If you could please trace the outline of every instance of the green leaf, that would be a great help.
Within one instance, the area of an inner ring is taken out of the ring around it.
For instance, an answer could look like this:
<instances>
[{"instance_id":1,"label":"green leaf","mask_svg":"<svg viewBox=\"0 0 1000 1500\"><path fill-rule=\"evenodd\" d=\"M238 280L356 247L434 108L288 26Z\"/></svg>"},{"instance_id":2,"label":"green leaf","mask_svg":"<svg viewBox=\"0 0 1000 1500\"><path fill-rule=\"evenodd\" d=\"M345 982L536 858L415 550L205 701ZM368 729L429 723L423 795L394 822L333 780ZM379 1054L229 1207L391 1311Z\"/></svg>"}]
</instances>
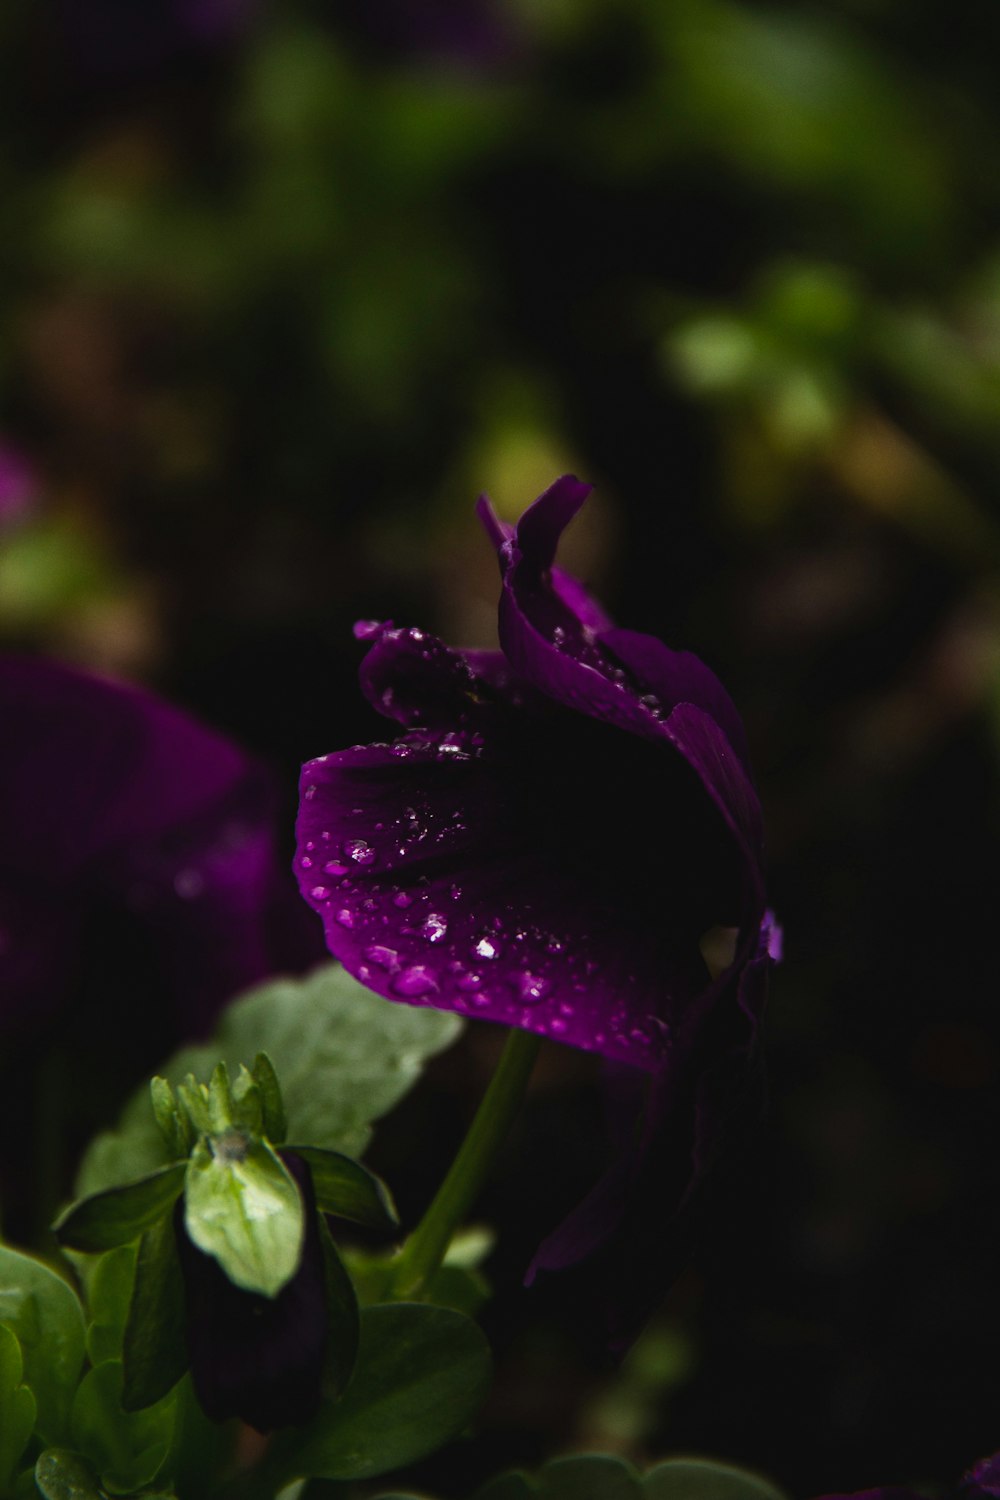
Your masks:
<instances>
[{"instance_id":1,"label":"green leaf","mask_svg":"<svg viewBox=\"0 0 1000 1500\"><path fill-rule=\"evenodd\" d=\"M190 1072L206 1079L222 1056L235 1072L240 1062L266 1052L280 1078L288 1137L356 1157L362 1154L371 1136L371 1124L395 1105L416 1082L427 1059L454 1042L463 1027L462 1019L450 1013L386 1001L365 989L338 964L328 962L302 980L280 979L257 987L227 1009L214 1041L178 1052L160 1071L177 1088ZM98 1136L86 1153L75 1187L81 1196L146 1174L169 1159L144 1088L129 1100L116 1130Z\"/></svg>"},{"instance_id":2,"label":"green leaf","mask_svg":"<svg viewBox=\"0 0 1000 1500\"><path fill-rule=\"evenodd\" d=\"M186 1163L179 1161L158 1169L137 1181L118 1187L113 1187L85 1198L70 1206L56 1221L52 1229L60 1243L78 1250L92 1252L111 1249L136 1239L169 1211L184 1187Z\"/></svg>"},{"instance_id":3,"label":"green leaf","mask_svg":"<svg viewBox=\"0 0 1000 1500\"><path fill-rule=\"evenodd\" d=\"M665 1461L648 1472L643 1481L643 1500L788 1500L784 1492L759 1475L736 1467L700 1458L677 1458Z\"/></svg>"},{"instance_id":4,"label":"green leaf","mask_svg":"<svg viewBox=\"0 0 1000 1500\"><path fill-rule=\"evenodd\" d=\"M282 1434L274 1442L271 1465L282 1480L307 1476L340 1480L366 1478L418 1460L444 1444L471 1420L488 1391L491 1367L488 1345L476 1324L455 1311L419 1304L398 1303L366 1308L361 1313L361 1342L355 1374L343 1398L299 1432Z\"/></svg>"},{"instance_id":5,"label":"green leaf","mask_svg":"<svg viewBox=\"0 0 1000 1500\"><path fill-rule=\"evenodd\" d=\"M199 1142L188 1164L185 1192L185 1227L196 1247L215 1258L232 1283L272 1298L287 1284L299 1266L304 1234L304 1206L295 1180L267 1142L249 1139L236 1131Z\"/></svg>"},{"instance_id":6,"label":"green leaf","mask_svg":"<svg viewBox=\"0 0 1000 1500\"><path fill-rule=\"evenodd\" d=\"M379 1178L351 1158L340 1153L310 1146L287 1146L286 1150L295 1154L309 1166L318 1205L325 1212L373 1228L390 1230L398 1226L399 1219L388 1188Z\"/></svg>"},{"instance_id":7,"label":"green leaf","mask_svg":"<svg viewBox=\"0 0 1000 1500\"><path fill-rule=\"evenodd\" d=\"M163 1398L183 1376L188 1365L185 1331L185 1311L182 1279L172 1217L155 1224L140 1240L134 1280L122 1345L123 1385L122 1405L125 1411L138 1411Z\"/></svg>"},{"instance_id":8,"label":"green leaf","mask_svg":"<svg viewBox=\"0 0 1000 1500\"><path fill-rule=\"evenodd\" d=\"M234 1126L233 1103L228 1067L225 1061L220 1061L214 1069L209 1083L208 1100L209 1117L212 1133L222 1134Z\"/></svg>"},{"instance_id":9,"label":"green leaf","mask_svg":"<svg viewBox=\"0 0 1000 1500\"><path fill-rule=\"evenodd\" d=\"M604 1455L580 1455L552 1461L544 1466L539 1476L538 1492L541 1500L639 1500L642 1493L640 1482L633 1468L618 1458Z\"/></svg>"},{"instance_id":10,"label":"green leaf","mask_svg":"<svg viewBox=\"0 0 1000 1500\"><path fill-rule=\"evenodd\" d=\"M232 1087L233 1120L236 1125L244 1129L251 1135L266 1136L263 1107L259 1089L251 1072L241 1063L239 1067L236 1080Z\"/></svg>"},{"instance_id":11,"label":"green leaf","mask_svg":"<svg viewBox=\"0 0 1000 1500\"><path fill-rule=\"evenodd\" d=\"M490 1480L475 1493L473 1500L535 1500L539 1493L537 1484L522 1470L504 1472Z\"/></svg>"},{"instance_id":12,"label":"green leaf","mask_svg":"<svg viewBox=\"0 0 1000 1500\"><path fill-rule=\"evenodd\" d=\"M97 1261L90 1279L87 1297L87 1351L91 1364L98 1364L108 1359L121 1357L123 1336L133 1284L138 1246L130 1244L104 1253Z\"/></svg>"},{"instance_id":13,"label":"green leaf","mask_svg":"<svg viewBox=\"0 0 1000 1500\"><path fill-rule=\"evenodd\" d=\"M285 1141L287 1133L287 1122L281 1089L274 1065L266 1052L258 1052L253 1065L252 1074L259 1090L263 1112L263 1133L273 1145L280 1145Z\"/></svg>"},{"instance_id":14,"label":"green leaf","mask_svg":"<svg viewBox=\"0 0 1000 1500\"><path fill-rule=\"evenodd\" d=\"M171 1159L186 1160L194 1143L194 1138L188 1118L179 1108L173 1089L167 1080L155 1075L150 1082L150 1100L155 1121L161 1133L167 1152Z\"/></svg>"},{"instance_id":15,"label":"green leaf","mask_svg":"<svg viewBox=\"0 0 1000 1500\"><path fill-rule=\"evenodd\" d=\"M351 1379L357 1360L360 1336L360 1318L357 1298L353 1282L344 1267L322 1215L317 1213L321 1246L324 1259L324 1277L328 1326L327 1354L324 1375L324 1394L332 1401L339 1398Z\"/></svg>"},{"instance_id":16,"label":"green leaf","mask_svg":"<svg viewBox=\"0 0 1000 1500\"><path fill-rule=\"evenodd\" d=\"M35 1399L31 1390L23 1382L23 1359L18 1339L10 1328L0 1324L0 1493L6 1493L15 1469L24 1452L34 1427L37 1411Z\"/></svg>"},{"instance_id":17,"label":"green leaf","mask_svg":"<svg viewBox=\"0 0 1000 1500\"><path fill-rule=\"evenodd\" d=\"M95 1467L102 1486L113 1494L129 1494L149 1484L161 1470L170 1450L174 1426L174 1403L171 1397L139 1412L125 1412L122 1408L122 1367L120 1361L110 1360L91 1369L80 1384L73 1402L71 1428L74 1445Z\"/></svg>"},{"instance_id":18,"label":"green leaf","mask_svg":"<svg viewBox=\"0 0 1000 1500\"><path fill-rule=\"evenodd\" d=\"M66 1431L70 1404L83 1361L85 1346L84 1312L75 1293L65 1281L42 1262L5 1247L0 1247L0 1321L12 1329L18 1339L24 1362L24 1382L33 1391L38 1407L36 1428L45 1442L58 1443Z\"/></svg>"},{"instance_id":19,"label":"green leaf","mask_svg":"<svg viewBox=\"0 0 1000 1500\"><path fill-rule=\"evenodd\" d=\"M35 1465L34 1475L37 1488L46 1500L104 1500L97 1475L92 1467L82 1455L65 1449L48 1449L40 1455Z\"/></svg>"}]
</instances>

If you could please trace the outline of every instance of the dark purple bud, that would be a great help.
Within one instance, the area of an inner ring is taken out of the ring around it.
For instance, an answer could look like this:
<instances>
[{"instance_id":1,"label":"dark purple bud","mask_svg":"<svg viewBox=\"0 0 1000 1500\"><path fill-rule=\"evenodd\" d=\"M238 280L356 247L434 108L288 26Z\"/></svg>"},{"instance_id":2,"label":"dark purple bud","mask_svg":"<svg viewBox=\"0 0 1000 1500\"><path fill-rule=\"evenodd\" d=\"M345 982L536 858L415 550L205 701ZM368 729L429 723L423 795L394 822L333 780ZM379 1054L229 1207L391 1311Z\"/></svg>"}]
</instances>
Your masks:
<instances>
[{"instance_id":1,"label":"dark purple bud","mask_svg":"<svg viewBox=\"0 0 1000 1500\"><path fill-rule=\"evenodd\" d=\"M186 1299L186 1333L192 1379L199 1402L210 1419L220 1422L236 1416L261 1432L305 1423L315 1415L320 1402L328 1336L324 1264L314 1190L308 1167L295 1155L281 1154L302 1195L305 1211L305 1233L300 1265L294 1276L273 1299L234 1286L215 1260L192 1244L185 1229L183 1198L176 1204L174 1221Z\"/></svg>"}]
</instances>

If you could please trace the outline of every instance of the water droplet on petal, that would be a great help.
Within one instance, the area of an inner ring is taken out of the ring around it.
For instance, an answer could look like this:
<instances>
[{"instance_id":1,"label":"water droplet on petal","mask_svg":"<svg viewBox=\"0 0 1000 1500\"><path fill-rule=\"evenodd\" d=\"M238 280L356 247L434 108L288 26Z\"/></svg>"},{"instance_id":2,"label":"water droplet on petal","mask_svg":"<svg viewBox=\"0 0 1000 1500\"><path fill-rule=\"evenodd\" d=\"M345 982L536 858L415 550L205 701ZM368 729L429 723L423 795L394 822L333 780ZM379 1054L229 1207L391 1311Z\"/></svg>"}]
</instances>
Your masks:
<instances>
[{"instance_id":1,"label":"water droplet on petal","mask_svg":"<svg viewBox=\"0 0 1000 1500\"><path fill-rule=\"evenodd\" d=\"M364 839L350 839L343 842L342 849L345 856L358 864L366 866L372 864L376 858L375 853Z\"/></svg>"},{"instance_id":2,"label":"water droplet on petal","mask_svg":"<svg viewBox=\"0 0 1000 1500\"><path fill-rule=\"evenodd\" d=\"M311 896L317 900L325 900L330 894L328 886L323 885L316 885L311 890Z\"/></svg>"},{"instance_id":3,"label":"water droplet on petal","mask_svg":"<svg viewBox=\"0 0 1000 1500\"><path fill-rule=\"evenodd\" d=\"M457 986L460 990L469 991L477 989L483 980L481 974L470 972L458 979Z\"/></svg>"},{"instance_id":4,"label":"water droplet on petal","mask_svg":"<svg viewBox=\"0 0 1000 1500\"><path fill-rule=\"evenodd\" d=\"M524 1004L536 1004L545 998L550 989L549 981L542 977L526 971L520 971L509 976L509 981L514 987L520 1000Z\"/></svg>"},{"instance_id":5,"label":"water droplet on petal","mask_svg":"<svg viewBox=\"0 0 1000 1500\"><path fill-rule=\"evenodd\" d=\"M311 868L313 861L309 856L305 855L300 860L300 868L307 869Z\"/></svg>"},{"instance_id":6,"label":"water droplet on petal","mask_svg":"<svg viewBox=\"0 0 1000 1500\"><path fill-rule=\"evenodd\" d=\"M558 1018L553 1018L549 1024L549 1029L553 1035L560 1035L566 1032L567 1028L567 1022Z\"/></svg>"},{"instance_id":7,"label":"water droplet on petal","mask_svg":"<svg viewBox=\"0 0 1000 1500\"><path fill-rule=\"evenodd\" d=\"M482 937L474 946L473 950L476 955L485 959L494 959L498 957L501 951L500 945L493 940L487 937Z\"/></svg>"},{"instance_id":8,"label":"water droplet on petal","mask_svg":"<svg viewBox=\"0 0 1000 1500\"><path fill-rule=\"evenodd\" d=\"M382 945L372 945L365 950L365 957L371 962L386 970L393 970L398 967L398 954L396 950Z\"/></svg>"},{"instance_id":9,"label":"water droplet on petal","mask_svg":"<svg viewBox=\"0 0 1000 1500\"><path fill-rule=\"evenodd\" d=\"M329 875L338 877L348 874L348 866L336 861L330 861L324 864L324 872Z\"/></svg>"},{"instance_id":10,"label":"water droplet on petal","mask_svg":"<svg viewBox=\"0 0 1000 1500\"><path fill-rule=\"evenodd\" d=\"M437 978L433 971L421 965L413 965L399 972L392 981L392 988L394 992L406 997L416 997L437 990L438 986Z\"/></svg>"},{"instance_id":11,"label":"water droplet on petal","mask_svg":"<svg viewBox=\"0 0 1000 1500\"><path fill-rule=\"evenodd\" d=\"M348 908L342 908L335 913L335 920L343 927L347 929L353 928L355 924L354 914Z\"/></svg>"},{"instance_id":12,"label":"water droplet on petal","mask_svg":"<svg viewBox=\"0 0 1000 1500\"><path fill-rule=\"evenodd\" d=\"M420 930L422 935L428 942L435 943L442 941L446 935L448 926L447 919L437 913L431 912L425 919Z\"/></svg>"},{"instance_id":13,"label":"water droplet on petal","mask_svg":"<svg viewBox=\"0 0 1000 1500\"><path fill-rule=\"evenodd\" d=\"M306 787L304 794L305 800L311 800L315 797L317 789L316 784L312 783Z\"/></svg>"},{"instance_id":14,"label":"water droplet on petal","mask_svg":"<svg viewBox=\"0 0 1000 1500\"><path fill-rule=\"evenodd\" d=\"M404 909L411 905L413 898L407 891L399 890L393 897L393 903L397 908Z\"/></svg>"},{"instance_id":15,"label":"water droplet on petal","mask_svg":"<svg viewBox=\"0 0 1000 1500\"><path fill-rule=\"evenodd\" d=\"M372 639L382 632L383 626L382 622L375 620L361 620L356 622L353 628L354 638L360 641Z\"/></svg>"}]
</instances>

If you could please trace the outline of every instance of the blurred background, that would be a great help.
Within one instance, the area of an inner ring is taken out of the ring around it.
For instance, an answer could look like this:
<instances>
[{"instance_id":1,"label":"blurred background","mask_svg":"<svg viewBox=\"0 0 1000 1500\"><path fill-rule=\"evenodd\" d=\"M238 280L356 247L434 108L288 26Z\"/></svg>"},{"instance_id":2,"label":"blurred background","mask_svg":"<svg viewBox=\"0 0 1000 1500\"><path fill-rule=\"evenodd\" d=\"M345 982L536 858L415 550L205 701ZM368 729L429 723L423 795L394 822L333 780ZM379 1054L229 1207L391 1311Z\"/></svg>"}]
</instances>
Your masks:
<instances>
[{"instance_id":1,"label":"blurred background","mask_svg":"<svg viewBox=\"0 0 1000 1500\"><path fill-rule=\"evenodd\" d=\"M0 647L42 653L150 684L267 758L286 786L289 847L300 761L373 733L355 685L354 618L387 615L463 644L489 644L495 624L496 565L471 513L482 488L510 518L566 469L598 485L564 555L623 622L694 650L718 671L745 713L768 816L772 896L787 933L767 1030L772 1102L760 1137L719 1192L699 1255L621 1372L597 1349L578 1296L552 1280L524 1294L516 1278L539 1236L592 1175L599 1124L589 1063L552 1047L487 1209L509 1228L493 1270L499 1379L483 1437L425 1480L456 1496L502 1455L531 1463L574 1442L646 1457L696 1450L761 1467L798 1494L953 1476L1000 1443L998 1235L998 746L1000 738L1000 17L966 0L788 0L4 0L0 29ZM436 1101L411 1101L383 1133L379 1161L411 1216L428 1187L407 1156L414 1123L447 1152L487 1070L495 1039L484 1029L438 1066Z\"/></svg>"}]
</instances>

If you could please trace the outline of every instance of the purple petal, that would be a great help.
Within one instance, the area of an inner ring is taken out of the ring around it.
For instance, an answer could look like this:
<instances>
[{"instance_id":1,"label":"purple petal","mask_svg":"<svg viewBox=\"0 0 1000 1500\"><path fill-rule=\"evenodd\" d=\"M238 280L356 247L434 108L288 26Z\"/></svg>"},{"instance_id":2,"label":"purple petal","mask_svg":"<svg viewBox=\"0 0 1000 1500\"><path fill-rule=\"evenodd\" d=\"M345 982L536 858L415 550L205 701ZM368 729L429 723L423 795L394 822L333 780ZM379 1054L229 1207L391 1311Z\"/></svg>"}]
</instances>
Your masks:
<instances>
[{"instance_id":1,"label":"purple petal","mask_svg":"<svg viewBox=\"0 0 1000 1500\"><path fill-rule=\"evenodd\" d=\"M44 1019L82 976L82 940L111 914L141 932L146 965L157 973L151 990L145 967L128 980L134 993L174 992L174 1036L205 1030L221 1005L240 989L287 963L298 966L294 948L271 930L294 892L275 859L273 787L260 767L230 742L147 693L33 658L0 660L0 716L6 728L0 750L0 989L0 1027ZM114 988L105 951L103 988ZM311 944L303 945L302 963L313 957Z\"/></svg>"},{"instance_id":2,"label":"purple petal","mask_svg":"<svg viewBox=\"0 0 1000 1500\"><path fill-rule=\"evenodd\" d=\"M668 880L655 922L644 899L625 900L633 877L654 900L655 889L627 869L622 850L609 847L604 880L574 849L540 847L538 810L519 770L482 752L473 755L452 741L360 747L311 762L303 770L297 871L303 894L323 918L329 948L360 980L387 997L465 1012L508 1025L516 1025L649 1069L658 1067L692 997L711 988L696 938L708 923L700 913L686 928L671 926L673 888Z\"/></svg>"},{"instance_id":3,"label":"purple petal","mask_svg":"<svg viewBox=\"0 0 1000 1500\"><path fill-rule=\"evenodd\" d=\"M996 1500L1000 1495L1000 1452L978 1461L963 1477L961 1493L971 1500Z\"/></svg>"},{"instance_id":4,"label":"purple petal","mask_svg":"<svg viewBox=\"0 0 1000 1500\"><path fill-rule=\"evenodd\" d=\"M611 1289L604 1305L610 1342L625 1350L687 1258L703 1196L717 1162L730 1153L758 1119L763 1104L761 1060L757 1041L767 993L769 965L762 931L755 957L742 968L731 968L675 1038L675 1042L636 1108L642 1122L596 1187L541 1245L528 1270L528 1283L541 1271L566 1269L606 1249L608 1262L601 1275Z\"/></svg>"},{"instance_id":5,"label":"purple petal","mask_svg":"<svg viewBox=\"0 0 1000 1500\"><path fill-rule=\"evenodd\" d=\"M328 1334L323 1257L311 1173L300 1159L289 1153L282 1158L295 1179L304 1200L305 1232L301 1262L292 1280L272 1299L240 1288L231 1283L214 1258L194 1246L183 1225L183 1198L176 1205L174 1220L180 1262L185 1288L186 1333L192 1378L200 1405L213 1422L238 1417L261 1432L307 1422L318 1410Z\"/></svg>"}]
</instances>

